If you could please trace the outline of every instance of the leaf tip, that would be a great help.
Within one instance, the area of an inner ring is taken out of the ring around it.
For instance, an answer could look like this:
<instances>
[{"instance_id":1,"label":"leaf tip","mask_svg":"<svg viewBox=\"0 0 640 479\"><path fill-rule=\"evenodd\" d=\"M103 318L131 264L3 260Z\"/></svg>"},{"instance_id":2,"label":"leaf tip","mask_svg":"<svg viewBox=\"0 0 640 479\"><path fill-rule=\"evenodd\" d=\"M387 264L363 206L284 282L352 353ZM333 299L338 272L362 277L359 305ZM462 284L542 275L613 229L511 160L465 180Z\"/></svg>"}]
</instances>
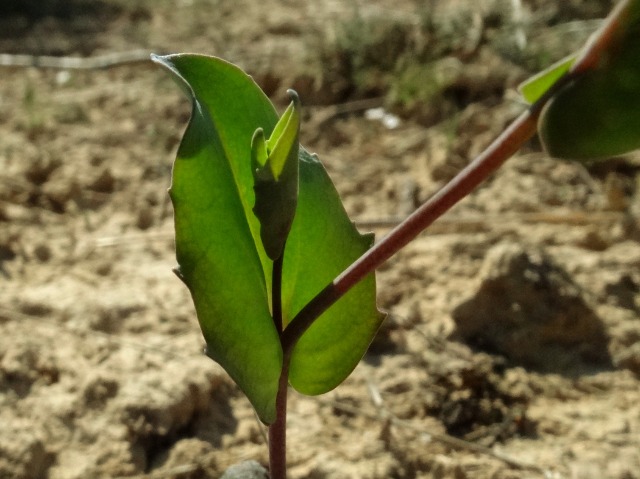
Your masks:
<instances>
[{"instance_id":1,"label":"leaf tip","mask_svg":"<svg viewBox=\"0 0 640 479\"><path fill-rule=\"evenodd\" d=\"M288 89L286 93L289 97L290 100L294 103L294 107L295 109L299 109L301 105L301 102L298 94L296 91L292 89Z\"/></svg>"},{"instance_id":2,"label":"leaf tip","mask_svg":"<svg viewBox=\"0 0 640 479\"><path fill-rule=\"evenodd\" d=\"M173 69L172 65L171 64L170 58L176 55L161 55L153 53L150 54L150 59L153 63L157 64L162 67L166 68Z\"/></svg>"},{"instance_id":3,"label":"leaf tip","mask_svg":"<svg viewBox=\"0 0 640 479\"><path fill-rule=\"evenodd\" d=\"M183 283L187 284L186 278L185 277L180 268L180 266L173 268L173 272Z\"/></svg>"}]
</instances>

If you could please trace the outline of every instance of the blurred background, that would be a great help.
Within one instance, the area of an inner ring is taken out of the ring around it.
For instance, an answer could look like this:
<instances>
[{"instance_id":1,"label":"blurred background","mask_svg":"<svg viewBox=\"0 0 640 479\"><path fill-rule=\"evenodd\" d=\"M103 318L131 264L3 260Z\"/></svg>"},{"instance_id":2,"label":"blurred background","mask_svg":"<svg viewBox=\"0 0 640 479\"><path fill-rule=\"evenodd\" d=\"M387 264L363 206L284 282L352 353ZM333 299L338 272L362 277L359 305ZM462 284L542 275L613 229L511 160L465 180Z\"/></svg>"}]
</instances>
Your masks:
<instances>
[{"instance_id":1,"label":"blurred background","mask_svg":"<svg viewBox=\"0 0 640 479\"><path fill-rule=\"evenodd\" d=\"M175 266L172 211L167 194L173 157L190 114L188 102L166 74L147 61L149 53L196 52L220 56L245 68L281 109L289 87L298 91L304 108L302 143L321 157L356 224L381 236L454 176L526 107L516 92L520 82L580 47L614 5L610 0L350 0L317 2L304 0L2 0L0 10L0 478L70 479L91 477L216 478L229 466L247 458L267 463L263 430L245 399L221 369L202 354L203 342L188 293L170 270ZM317 399L292 394L289 421L291 478L372 478L513 479L517 478L640 479L640 198L640 156L633 154L588 166L548 158L534 139L496 174L381 269L378 276L379 306L390 314L366 358L342 387Z\"/></svg>"}]
</instances>

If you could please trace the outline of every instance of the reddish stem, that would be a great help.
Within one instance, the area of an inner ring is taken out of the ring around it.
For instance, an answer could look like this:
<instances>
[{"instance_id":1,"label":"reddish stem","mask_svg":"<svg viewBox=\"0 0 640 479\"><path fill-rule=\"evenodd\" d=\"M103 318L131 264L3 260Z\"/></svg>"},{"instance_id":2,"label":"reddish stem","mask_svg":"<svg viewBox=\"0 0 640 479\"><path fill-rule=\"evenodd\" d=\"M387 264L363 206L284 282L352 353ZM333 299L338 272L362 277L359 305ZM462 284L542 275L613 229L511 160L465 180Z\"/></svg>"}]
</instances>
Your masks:
<instances>
[{"instance_id":1,"label":"reddish stem","mask_svg":"<svg viewBox=\"0 0 640 479\"><path fill-rule=\"evenodd\" d=\"M626 24L633 8L631 4L633 0L624 0L616 5L596 34L591 37L585 46L584 50L571 69L570 74L574 75L597 69L602 59L607 57L616 43L625 32Z\"/></svg>"},{"instance_id":2,"label":"reddish stem","mask_svg":"<svg viewBox=\"0 0 640 479\"><path fill-rule=\"evenodd\" d=\"M276 399L276 420L269 426L268 433L269 461L269 473L271 479L286 479L287 475L286 458L286 428L287 406L288 380L288 369L289 361L285 359L279 383L279 387Z\"/></svg>"},{"instance_id":3,"label":"reddish stem","mask_svg":"<svg viewBox=\"0 0 640 479\"><path fill-rule=\"evenodd\" d=\"M268 433L269 460L270 462L270 475L271 479L286 479L287 472L286 465L286 427L288 380L289 360L285 358L279 380L278 391L276 397L276 420L269 426ZM282 305L281 301L283 261L283 254L273 262L272 279L272 315L276 329L282 341L283 324L282 317Z\"/></svg>"}]
</instances>

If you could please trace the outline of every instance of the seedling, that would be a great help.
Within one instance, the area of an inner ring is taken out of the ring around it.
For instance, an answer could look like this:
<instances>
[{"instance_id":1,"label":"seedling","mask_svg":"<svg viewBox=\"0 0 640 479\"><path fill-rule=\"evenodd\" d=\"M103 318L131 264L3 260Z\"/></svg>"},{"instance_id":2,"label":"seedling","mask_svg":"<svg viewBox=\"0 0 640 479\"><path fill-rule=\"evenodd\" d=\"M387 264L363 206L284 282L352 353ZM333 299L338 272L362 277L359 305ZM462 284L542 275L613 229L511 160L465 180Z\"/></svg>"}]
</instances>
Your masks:
<instances>
[{"instance_id":1,"label":"seedling","mask_svg":"<svg viewBox=\"0 0 640 479\"><path fill-rule=\"evenodd\" d=\"M375 270L480 183L537 132L550 155L566 158L593 159L624 153L640 146L640 0L623 0L582 52L528 81L521 90L531 105L482 153L441 190L374 246L372 236L359 234L347 216L336 190L318 159L299 145L300 103L295 92L290 92L291 104L279 119L271 102L250 77L235 66L217 58L189 53L153 58L168 69L191 100L193 111L175 160L170 196L174 204L178 273L191 292L209 356L222 365L247 396L262 421L269 426L270 478L286 479L286 417L288 384L303 394L318 395L335 388L351 373L368 347L383 319L375 304Z\"/></svg>"}]
</instances>

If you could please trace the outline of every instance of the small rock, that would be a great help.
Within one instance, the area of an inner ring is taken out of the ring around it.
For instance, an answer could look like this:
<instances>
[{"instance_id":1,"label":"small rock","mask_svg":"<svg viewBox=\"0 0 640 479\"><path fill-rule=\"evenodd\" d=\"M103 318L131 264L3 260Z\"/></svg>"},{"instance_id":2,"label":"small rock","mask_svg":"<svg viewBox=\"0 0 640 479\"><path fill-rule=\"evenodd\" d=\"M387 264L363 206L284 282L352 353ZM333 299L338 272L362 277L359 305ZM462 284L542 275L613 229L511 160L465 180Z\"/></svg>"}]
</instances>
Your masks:
<instances>
[{"instance_id":1,"label":"small rock","mask_svg":"<svg viewBox=\"0 0 640 479\"><path fill-rule=\"evenodd\" d=\"M50 260L52 256L52 254L51 250L49 246L45 244L41 244L37 246L36 246L34 250L34 254L38 260L42 262L46 262Z\"/></svg>"},{"instance_id":2,"label":"small rock","mask_svg":"<svg viewBox=\"0 0 640 479\"><path fill-rule=\"evenodd\" d=\"M249 460L230 467L224 473L221 477L221 479L269 479L269 477L266 469L257 462L252 460Z\"/></svg>"},{"instance_id":3,"label":"small rock","mask_svg":"<svg viewBox=\"0 0 640 479\"><path fill-rule=\"evenodd\" d=\"M138 213L136 221L136 225L139 229L143 230L147 230L152 226L154 222L154 218L153 211L150 207L144 206L138 211Z\"/></svg>"}]
</instances>

